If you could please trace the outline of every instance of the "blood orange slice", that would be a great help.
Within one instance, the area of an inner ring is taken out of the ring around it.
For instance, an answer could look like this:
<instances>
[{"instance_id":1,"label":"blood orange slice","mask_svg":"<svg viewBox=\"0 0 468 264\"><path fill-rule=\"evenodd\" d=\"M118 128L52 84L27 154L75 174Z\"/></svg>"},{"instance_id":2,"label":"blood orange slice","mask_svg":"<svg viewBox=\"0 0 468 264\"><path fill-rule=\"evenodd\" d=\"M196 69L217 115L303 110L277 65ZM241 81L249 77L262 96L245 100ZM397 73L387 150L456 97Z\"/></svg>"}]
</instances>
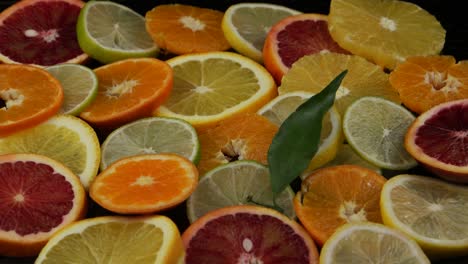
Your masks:
<instances>
[{"instance_id":1,"label":"blood orange slice","mask_svg":"<svg viewBox=\"0 0 468 264\"><path fill-rule=\"evenodd\" d=\"M283 75L285 74L295 61L306 55L321 52L332 52L350 54L338 45L331 37L328 30L327 16L319 14L301 14L290 16L281 20L272 27L267 36L263 49L264 64L267 69L279 84Z\"/></svg>"},{"instance_id":2,"label":"blood orange slice","mask_svg":"<svg viewBox=\"0 0 468 264\"><path fill-rule=\"evenodd\" d=\"M185 264L200 263L257 263L270 264L274 263L289 264L318 263L318 253L316 245L304 229L296 222L272 209L258 206L242 205L221 208L211 212L198 219L183 233L182 237L186 250Z\"/></svg>"},{"instance_id":3,"label":"blood orange slice","mask_svg":"<svg viewBox=\"0 0 468 264\"><path fill-rule=\"evenodd\" d=\"M41 66L48 66L66 62L71 63L82 63L89 57L81 49L77 41L76 28L77 19L84 2L77 0L23 0L16 3L0 13L0 61L7 63L12 63L33 64Z\"/></svg>"},{"instance_id":4,"label":"blood orange slice","mask_svg":"<svg viewBox=\"0 0 468 264\"><path fill-rule=\"evenodd\" d=\"M7 155L0 155L0 255L13 256L30 256L37 255L42 248L56 231L69 224L83 217L86 210L86 195L78 177L73 174L68 168L56 161L41 155L33 154L11 154Z\"/></svg>"},{"instance_id":5,"label":"blood orange slice","mask_svg":"<svg viewBox=\"0 0 468 264\"><path fill-rule=\"evenodd\" d=\"M417 117L408 130L405 137L405 148L416 160L439 176L451 181L468 183L468 144L466 143L468 140L468 99L463 99L440 104L423 113Z\"/></svg>"}]
</instances>

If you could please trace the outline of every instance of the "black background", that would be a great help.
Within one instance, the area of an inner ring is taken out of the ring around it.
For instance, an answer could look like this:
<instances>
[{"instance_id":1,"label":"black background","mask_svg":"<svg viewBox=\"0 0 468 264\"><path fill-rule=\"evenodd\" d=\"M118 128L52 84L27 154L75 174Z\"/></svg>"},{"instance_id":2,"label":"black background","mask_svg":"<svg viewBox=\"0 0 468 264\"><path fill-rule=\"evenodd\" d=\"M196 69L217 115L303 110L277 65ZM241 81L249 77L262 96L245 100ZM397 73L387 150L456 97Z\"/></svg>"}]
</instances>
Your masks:
<instances>
[{"instance_id":1,"label":"black background","mask_svg":"<svg viewBox=\"0 0 468 264\"><path fill-rule=\"evenodd\" d=\"M432 14L439 20L446 31L446 42L441 54L454 56L458 60L468 60L468 22L466 9L462 8L463 1L433 0L412 0L407 2L412 2L418 5ZM224 12L231 4L242 2L265 2L279 4L307 13L313 13L328 14L330 2L330 0L322 0L260 1L234 1L222 0L206 1L184 0L176 1L154 0L149 1L139 0L117 0L116 2L122 3L143 15L148 11L157 5L161 4L174 3L188 4L196 6L216 9ZM162 213L171 218L179 226L181 233L188 225L188 221L185 215L185 204ZM34 258L8 258L0 256L0 264L4 264L8 263L27 264L34 262ZM90 201L88 218L101 215L113 215ZM467 257L442 260L432 263L443 264L468 264L468 255ZM18 1L0 1L0 11ZM424 171L418 170L418 172L426 173ZM96 65L91 62L90 66Z\"/></svg>"}]
</instances>

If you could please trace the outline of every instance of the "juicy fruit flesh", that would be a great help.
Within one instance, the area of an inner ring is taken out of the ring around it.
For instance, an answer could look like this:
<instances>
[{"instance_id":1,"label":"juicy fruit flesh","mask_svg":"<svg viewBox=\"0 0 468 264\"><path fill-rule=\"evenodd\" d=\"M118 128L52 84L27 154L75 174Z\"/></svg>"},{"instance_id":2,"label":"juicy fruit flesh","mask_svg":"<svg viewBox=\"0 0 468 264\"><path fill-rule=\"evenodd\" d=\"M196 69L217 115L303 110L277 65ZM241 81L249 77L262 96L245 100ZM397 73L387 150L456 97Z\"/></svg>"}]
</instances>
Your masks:
<instances>
[{"instance_id":1,"label":"juicy fruit flesh","mask_svg":"<svg viewBox=\"0 0 468 264\"><path fill-rule=\"evenodd\" d=\"M65 177L55 172L51 166L28 161L18 161L14 163L4 163L0 164L0 229L4 231L13 231L22 236L34 234L41 232L48 232L63 222L63 216L68 214L73 206L74 195L71 184L65 180Z\"/></svg>"},{"instance_id":2,"label":"juicy fruit flesh","mask_svg":"<svg viewBox=\"0 0 468 264\"><path fill-rule=\"evenodd\" d=\"M3 21L3 25L0 26L0 53L18 62L27 64L48 65L52 65L73 59L83 53L78 43L75 30L77 18L81 9L79 6L68 3L49 1L47 2L39 2L21 9Z\"/></svg>"},{"instance_id":3,"label":"juicy fruit flesh","mask_svg":"<svg viewBox=\"0 0 468 264\"><path fill-rule=\"evenodd\" d=\"M468 111L468 104L457 104L441 110L433 116L426 120L424 125L417 130L415 142L424 152L426 154L444 163L462 167L468 166L468 144L466 143L468 139L468 115L466 114Z\"/></svg>"},{"instance_id":4,"label":"juicy fruit flesh","mask_svg":"<svg viewBox=\"0 0 468 264\"><path fill-rule=\"evenodd\" d=\"M294 232L291 227L286 225L278 219L274 217L266 215L256 215L245 213L239 213L220 217L210 221L191 238L190 244L186 252L186 263L262 263L266 264L271 263L293 264L310 263L309 254L309 250L301 237Z\"/></svg>"}]
</instances>

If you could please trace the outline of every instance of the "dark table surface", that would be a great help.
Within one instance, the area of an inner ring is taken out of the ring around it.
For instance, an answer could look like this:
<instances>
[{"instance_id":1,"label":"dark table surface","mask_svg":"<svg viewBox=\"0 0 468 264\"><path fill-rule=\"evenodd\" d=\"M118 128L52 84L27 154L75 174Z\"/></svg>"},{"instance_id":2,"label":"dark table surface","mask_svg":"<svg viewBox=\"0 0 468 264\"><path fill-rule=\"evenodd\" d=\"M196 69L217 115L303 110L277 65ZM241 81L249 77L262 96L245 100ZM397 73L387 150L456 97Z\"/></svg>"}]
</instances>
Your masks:
<instances>
[{"instance_id":1,"label":"dark table surface","mask_svg":"<svg viewBox=\"0 0 468 264\"><path fill-rule=\"evenodd\" d=\"M446 41L442 54L450 55L454 56L457 60L468 60L468 22L466 9L462 7L463 1L433 0L407 0L420 6L432 14L439 20L446 31ZM151 1L123 0L117 0L113 2L119 2L129 7L143 15L152 8L158 4L176 3L189 4L201 7L207 7L223 11L232 4L242 2L265 2L279 4L307 13L314 13L327 14L329 10L330 0L293 0L255 1L215 0L211 1L199 0L189 0L169 1L165 0ZM163 213L172 219L179 226L181 233L189 225L188 221L185 215L185 204L182 204L177 207ZM0 264L29 264L34 262L34 258L8 258L0 256ZM104 215L114 215L90 201L88 217ZM441 264L468 264L468 257L465 257L435 261L432 263ZM8 1L0 0L0 11L18 1ZM415 172L427 173L418 167ZM293 184L293 188L299 186L297 181Z\"/></svg>"}]
</instances>

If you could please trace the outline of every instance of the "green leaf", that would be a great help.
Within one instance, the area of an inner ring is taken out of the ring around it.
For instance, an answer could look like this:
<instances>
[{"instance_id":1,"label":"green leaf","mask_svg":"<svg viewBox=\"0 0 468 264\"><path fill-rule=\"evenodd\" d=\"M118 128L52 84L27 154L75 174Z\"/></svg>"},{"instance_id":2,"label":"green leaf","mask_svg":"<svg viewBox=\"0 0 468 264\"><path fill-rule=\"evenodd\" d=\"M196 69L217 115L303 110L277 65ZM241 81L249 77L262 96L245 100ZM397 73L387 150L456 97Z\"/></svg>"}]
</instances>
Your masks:
<instances>
[{"instance_id":1,"label":"green leaf","mask_svg":"<svg viewBox=\"0 0 468 264\"><path fill-rule=\"evenodd\" d=\"M282 191L309 166L310 161L318 150L322 125L322 121L324 116L334 104L336 92L347 72L347 69L341 73L324 89L319 93L313 96L301 105L282 123L269 148L268 153L268 163L273 194L278 194Z\"/></svg>"}]
</instances>

